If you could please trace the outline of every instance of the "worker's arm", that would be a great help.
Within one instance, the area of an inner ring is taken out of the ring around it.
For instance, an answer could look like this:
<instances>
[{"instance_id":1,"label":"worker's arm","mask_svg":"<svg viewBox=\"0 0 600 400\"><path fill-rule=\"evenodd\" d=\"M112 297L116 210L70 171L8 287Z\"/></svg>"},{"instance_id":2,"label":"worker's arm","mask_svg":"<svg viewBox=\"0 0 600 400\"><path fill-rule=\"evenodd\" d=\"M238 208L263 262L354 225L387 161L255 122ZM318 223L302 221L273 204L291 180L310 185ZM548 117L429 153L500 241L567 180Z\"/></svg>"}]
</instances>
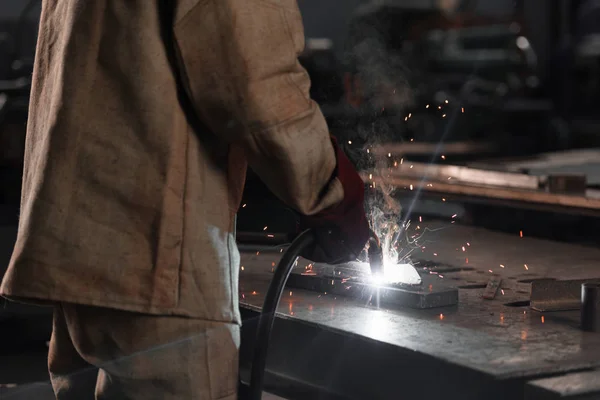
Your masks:
<instances>
[{"instance_id":1,"label":"worker's arm","mask_svg":"<svg viewBox=\"0 0 600 400\"><path fill-rule=\"evenodd\" d=\"M314 215L341 202L344 197L343 185L333 175L336 164L336 155L325 120L319 108L309 97L310 79L297 60L297 56L304 46L304 33L300 14L295 0L205 0L198 3L175 22L175 34L190 93L197 113L213 132L226 137L229 142L244 149L249 164L274 194L303 215Z\"/></svg>"},{"instance_id":2,"label":"worker's arm","mask_svg":"<svg viewBox=\"0 0 600 400\"><path fill-rule=\"evenodd\" d=\"M181 0L175 24L175 34L181 63L189 93L197 113L212 132L225 138L230 143L244 149L249 164L275 195L302 215L302 227L314 228L318 233L320 246L325 253L311 258L331 261L354 257L368 240L368 227L364 210L364 184L344 154L331 139L326 122L319 108L309 95L310 79L296 58L304 47L304 33L300 13L295 0L204 0L191 4Z\"/></svg>"}]
</instances>

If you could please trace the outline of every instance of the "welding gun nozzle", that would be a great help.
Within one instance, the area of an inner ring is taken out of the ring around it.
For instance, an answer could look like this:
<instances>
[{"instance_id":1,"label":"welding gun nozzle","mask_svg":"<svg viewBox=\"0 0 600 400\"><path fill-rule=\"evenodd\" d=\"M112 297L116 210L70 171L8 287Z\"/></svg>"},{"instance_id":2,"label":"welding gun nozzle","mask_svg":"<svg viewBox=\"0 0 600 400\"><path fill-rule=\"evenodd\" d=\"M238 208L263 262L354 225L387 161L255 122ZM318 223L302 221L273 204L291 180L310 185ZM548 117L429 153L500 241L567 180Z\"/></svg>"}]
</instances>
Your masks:
<instances>
[{"instance_id":1,"label":"welding gun nozzle","mask_svg":"<svg viewBox=\"0 0 600 400\"><path fill-rule=\"evenodd\" d=\"M380 242L376 234L371 230L370 235L368 253L368 258L370 266L372 276L383 276L383 254Z\"/></svg>"}]
</instances>

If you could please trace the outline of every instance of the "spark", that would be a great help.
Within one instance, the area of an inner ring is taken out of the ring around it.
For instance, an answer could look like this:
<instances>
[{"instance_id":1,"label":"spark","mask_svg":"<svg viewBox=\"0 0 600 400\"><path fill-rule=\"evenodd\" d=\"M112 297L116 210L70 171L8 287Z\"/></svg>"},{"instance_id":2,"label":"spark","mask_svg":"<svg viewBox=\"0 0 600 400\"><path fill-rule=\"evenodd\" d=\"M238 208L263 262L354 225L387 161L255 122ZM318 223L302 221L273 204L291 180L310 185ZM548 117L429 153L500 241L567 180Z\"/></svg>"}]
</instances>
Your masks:
<instances>
[{"instance_id":1,"label":"spark","mask_svg":"<svg viewBox=\"0 0 600 400\"><path fill-rule=\"evenodd\" d=\"M263 229L263 231L266 231L268 228L268 226L265 226Z\"/></svg>"},{"instance_id":2,"label":"spark","mask_svg":"<svg viewBox=\"0 0 600 400\"><path fill-rule=\"evenodd\" d=\"M438 109L441 110L442 108L442 106L438 106Z\"/></svg>"},{"instance_id":3,"label":"spark","mask_svg":"<svg viewBox=\"0 0 600 400\"><path fill-rule=\"evenodd\" d=\"M489 272L492 273L493 273L493 270L489 269Z\"/></svg>"},{"instance_id":4,"label":"spark","mask_svg":"<svg viewBox=\"0 0 600 400\"><path fill-rule=\"evenodd\" d=\"M405 117L405 121L409 120L408 119L408 117Z\"/></svg>"},{"instance_id":5,"label":"spark","mask_svg":"<svg viewBox=\"0 0 600 400\"><path fill-rule=\"evenodd\" d=\"M411 192L413 190L413 186L411 183L410 188Z\"/></svg>"},{"instance_id":6,"label":"spark","mask_svg":"<svg viewBox=\"0 0 600 400\"><path fill-rule=\"evenodd\" d=\"M439 317L440 320L443 320L444 319L444 315L442 314L440 314Z\"/></svg>"},{"instance_id":7,"label":"spark","mask_svg":"<svg viewBox=\"0 0 600 400\"><path fill-rule=\"evenodd\" d=\"M247 205L248 204L243 204L242 208L245 208Z\"/></svg>"},{"instance_id":8,"label":"spark","mask_svg":"<svg viewBox=\"0 0 600 400\"><path fill-rule=\"evenodd\" d=\"M268 234L267 237L272 238L274 238L274 235L272 234Z\"/></svg>"},{"instance_id":9,"label":"spark","mask_svg":"<svg viewBox=\"0 0 600 400\"><path fill-rule=\"evenodd\" d=\"M397 167L398 166L398 162L396 160L394 163L394 167Z\"/></svg>"},{"instance_id":10,"label":"spark","mask_svg":"<svg viewBox=\"0 0 600 400\"><path fill-rule=\"evenodd\" d=\"M257 293L258 292L254 291L253 290L252 295L256 295Z\"/></svg>"},{"instance_id":11,"label":"spark","mask_svg":"<svg viewBox=\"0 0 600 400\"><path fill-rule=\"evenodd\" d=\"M414 165L411 164L410 167L410 169L414 168Z\"/></svg>"},{"instance_id":12,"label":"spark","mask_svg":"<svg viewBox=\"0 0 600 400\"><path fill-rule=\"evenodd\" d=\"M443 279L445 277L442 275L438 274L439 277Z\"/></svg>"},{"instance_id":13,"label":"spark","mask_svg":"<svg viewBox=\"0 0 600 400\"><path fill-rule=\"evenodd\" d=\"M470 247L470 243L468 242L466 243L468 247Z\"/></svg>"},{"instance_id":14,"label":"spark","mask_svg":"<svg viewBox=\"0 0 600 400\"><path fill-rule=\"evenodd\" d=\"M274 267L275 267L275 262L272 262L271 266Z\"/></svg>"},{"instance_id":15,"label":"spark","mask_svg":"<svg viewBox=\"0 0 600 400\"><path fill-rule=\"evenodd\" d=\"M372 180L373 176L372 174L369 174L369 179Z\"/></svg>"},{"instance_id":16,"label":"spark","mask_svg":"<svg viewBox=\"0 0 600 400\"><path fill-rule=\"evenodd\" d=\"M402 165L404 160L402 157L400 163Z\"/></svg>"},{"instance_id":17,"label":"spark","mask_svg":"<svg viewBox=\"0 0 600 400\"><path fill-rule=\"evenodd\" d=\"M501 289L502 296L503 295L505 295L505 293L503 289Z\"/></svg>"},{"instance_id":18,"label":"spark","mask_svg":"<svg viewBox=\"0 0 600 400\"><path fill-rule=\"evenodd\" d=\"M391 153L388 153L388 158L392 156Z\"/></svg>"},{"instance_id":19,"label":"spark","mask_svg":"<svg viewBox=\"0 0 600 400\"><path fill-rule=\"evenodd\" d=\"M446 202L446 198L442 198L442 201L445 202Z\"/></svg>"},{"instance_id":20,"label":"spark","mask_svg":"<svg viewBox=\"0 0 600 400\"><path fill-rule=\"evenodd\" d=\"M428 103L426 106L427 110L430 106Z\"/></svg>"},{"instance_id":21,"label":"spark","mask_svg":"<svg viewBox=\"0 0 600 400\"><path fill-rule=\"evenodd\" d=\"M292 290L291 292L290 290L289 295L292 296L293 294Z\"/></svg>"},{"instance_id":22,"label":"spark","mask_svg":"<svg viewBox=\"0 0 600 400\"><path fill-rule=\"evenodd\" d=\"M419 222L422 222L422 216L419 216Z\"/></svg>"},{"instance_id":23,"label":"spark","mask_svg":"<svg viewBox=\"0 0 600 400\"><path fill-rule=\"evenodd\" d=\"M452 178L453 177L448 177L448 180L451 180Z\"/></svg>"},{"instance_id":24,"label":"spark","mask_svg":"<svg viewBox=\"0 0 600 400\"><path fill-rule=\"evenodd\" d=\"M445 103L446 104L450 103L449 102L446 98Z\"/></svg>"},{"instance_id":25,"label":"spark","mask_svg":"<svg viewBox=\"0 0 600 400\"><path fill-rule=\"evenodd\" d=\"M456 218L457 214L453 214L455 215L452 215L451 219L452 217L452 219Z\"/></svg>"},{"instance_id":26,"label":"spark","mask_svg":"<svg viewBox=\"0 0 600 400\"><path fill-rule=\"evenodd\" d=\"M444 114L443 113L442 118L446 118L446 114Z\"/></svg>"},{"instance_id":27,"label":"spark","mask_svg":"<svg viewBox=\"0 0 600 400\"><path fill-rule=\"evenodd\" d=\"M541 319L542 324L546 323L545 322L545 318L542 314Z\"/></svg>"},{"instance_id":28,"label":"spark","mask_svg":"<svg viewBox=\"0 0 600 400\"><path fill-rule=\"evenodd\" d=\"M504 268L506 267L502 264L500 264L501 269L502 268Z\"/></svg>"},{"instance_id":29,"label":"spark","mask_svg":"<svg viewBox=\"0 0 600 400\"><path fill-rule=\"evenodd\" d=\"M465 111L464 107L461 108L462 113L466 112Z\"/></svg>"},{"instance_id":30,"label":"spark","mask_svg":"<svg viewBox=\"0 0 600 400\"><path fill-rule=\"evenodd\" d=\"M466 265L467 264L470 262L468 260L470 259L466 258L465 261Z\"/></svg>"},{"instance_id":31,"label":"spark","mask_svg":"<svg viewBox=\"0 0 600 400\"><path fill-rule=\"evenodd\" d=\"M465 246L462 246L462 251L465 252L466 250Z\"/></svg>"},{"instance_id":32,"label":"spark","mask_svg":"<svg viewBox=\"0 0 600 400\"><path fill-rule=\"evenodd\" d=\"M283 251L283 249L280 249L280 253L284 252Z\"/></svg>"},{"instance_id":33,"label":"spark","mask_svg":"<svg viewBox=\"0 0 600 400\"><path fill-rule=\"evenodd\" d=\"M410 142L413 142L414 140L414 138L412 138L411 137Z\"/></svg>"},{"instance_id":34,"label":"spark","mask_svg":"<svg viewBox=\"0 0 600 400\"><path fill-rule=\"evenodd\" d=\"M523 237L523 232L524 231L520 230L519 234L522 239Z\"/></svg>"},{"instance_id":35,"label":"spark","mask_svg":"<svg viewBox=\"0 0 600 400\"><path fill-rule=\"evenodd\" d=\"M408 116L408 118L411 118L412 117L412 113L409 113Z\"/></svg>"},{"instance_id":36,"label":"spark","mask_svg":"<svg viewBox=\"0 0 600 400\"><path fill-rule=\"evenodd\" d=\"M438 254L437 253L433 253L434 256L438 256Z\"/></svg>"},{"instance_id":37,"label":"spark","mask_svg":"<svg viewBox=\"0 0 600 400\"><path fill-rule=\"evenodd\" d=\"M524 264L524 268L527 270L529 270L529 266L528 268L527 264Z\"/></svg>"},{"instance_id":38,"label":"spark","mask_svg":"<svg viewBox=\"0 0 600 400\"><path fill-rule=\"evenodd\" d=\"M242 298L245 299L245 295L246 294L242 293Z\"/></svg>"},{"instance_id":39,"label":"spark","mask_svg":"<svg viewBox=\"0 0 600 400\"><path fill-rule=\"evenodd\" d=\"M257 257L260 253L260 251L257 251L256 253Z\"/></svg>"},{"instance_id":40,"label":"spark","mask_svg":"<svg viewBox=\"0 0 600 400\"><path fill-rule=\"evenodd\" d=\"M243 267L245 266L241 266L241 271L244 271L245 268Z\"/></svg>"},{"instance_id":41,"label":"spark","mask_svg":"<svg viewBox=\"0 0 600 400\"><path fill-rule=\"evenodd\" d=\"M349 139L348 144L351 145L352 143L351 139L350 141Z\"/></svg>"},{"instance_id":42,"label":"spark","mask_svg":"<svg viewBox=\"0 0 600 400\"><path fill-rule=\"evenodd\" d=\"M441 155L441 159L444 160L446 159L445 155Z\"/></svg>"},{"instance_id":43,"label":"spark","mask_svg":"<svg viewBox=\"0 0 600 400\"><path fill-rule=\"evenodd\" d=\"M367 149L366 152L369 153L370 153L370 149Z\"/></svg>"}]
</instances>

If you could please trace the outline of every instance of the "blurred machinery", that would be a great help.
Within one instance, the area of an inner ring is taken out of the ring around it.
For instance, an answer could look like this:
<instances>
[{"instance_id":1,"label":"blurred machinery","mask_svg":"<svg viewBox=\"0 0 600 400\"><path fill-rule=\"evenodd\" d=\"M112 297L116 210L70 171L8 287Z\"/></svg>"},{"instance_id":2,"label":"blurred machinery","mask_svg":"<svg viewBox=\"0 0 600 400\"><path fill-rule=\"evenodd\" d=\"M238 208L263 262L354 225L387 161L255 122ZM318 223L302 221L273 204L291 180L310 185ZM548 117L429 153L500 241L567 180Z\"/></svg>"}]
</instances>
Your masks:
<instances>
[{"instance_id":1,"label":"blurred machinery","mask_svg":"<svg viewBox=\"0 0 600 400\"><path fill-rule=\"evenodd\" d=\"M552 111L552 101L543 95L535 51L528 38L519 12L495 18L478 15L476 11L477 2L453 2L459 5L451 12L442 6L442 2L426 6L399 2L377 2L360 9L353 20L345 53L346 75L346 102L353 105L369 128L347 133L350 141L359 145L370 142L426 141L431 143L441 141L480 140L495 141L499 152L527 154L533 151L553 150L562 146L554 140L555 134L547 122Z\"/></svg>"}]
</instances>

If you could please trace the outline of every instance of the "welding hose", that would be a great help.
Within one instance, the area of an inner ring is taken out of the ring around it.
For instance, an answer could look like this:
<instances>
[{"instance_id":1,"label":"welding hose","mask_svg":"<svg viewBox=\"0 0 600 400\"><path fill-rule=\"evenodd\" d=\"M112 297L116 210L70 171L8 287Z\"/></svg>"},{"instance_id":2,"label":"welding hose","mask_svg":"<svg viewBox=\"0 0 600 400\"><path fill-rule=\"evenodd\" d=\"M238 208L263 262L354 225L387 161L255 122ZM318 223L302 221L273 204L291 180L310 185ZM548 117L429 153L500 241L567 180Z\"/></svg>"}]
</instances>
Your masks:
<instances>
[{"instance_id":1,"label":"welding hose","mask_svg":"<svg viewBox=\"0 0 600 400\"><path fill-rule=\"evenodd\" d=\"M267 292L259 319L254 347L254 351L249 388L249 400L260 400L262 397L264 377L269 344L276 313L284 288L291 272L300 254L306 249L316 243L316 238L312 230L306 230L295 239L283 255L275 270L274 275Z\"/></svg>"}]
</instances>

